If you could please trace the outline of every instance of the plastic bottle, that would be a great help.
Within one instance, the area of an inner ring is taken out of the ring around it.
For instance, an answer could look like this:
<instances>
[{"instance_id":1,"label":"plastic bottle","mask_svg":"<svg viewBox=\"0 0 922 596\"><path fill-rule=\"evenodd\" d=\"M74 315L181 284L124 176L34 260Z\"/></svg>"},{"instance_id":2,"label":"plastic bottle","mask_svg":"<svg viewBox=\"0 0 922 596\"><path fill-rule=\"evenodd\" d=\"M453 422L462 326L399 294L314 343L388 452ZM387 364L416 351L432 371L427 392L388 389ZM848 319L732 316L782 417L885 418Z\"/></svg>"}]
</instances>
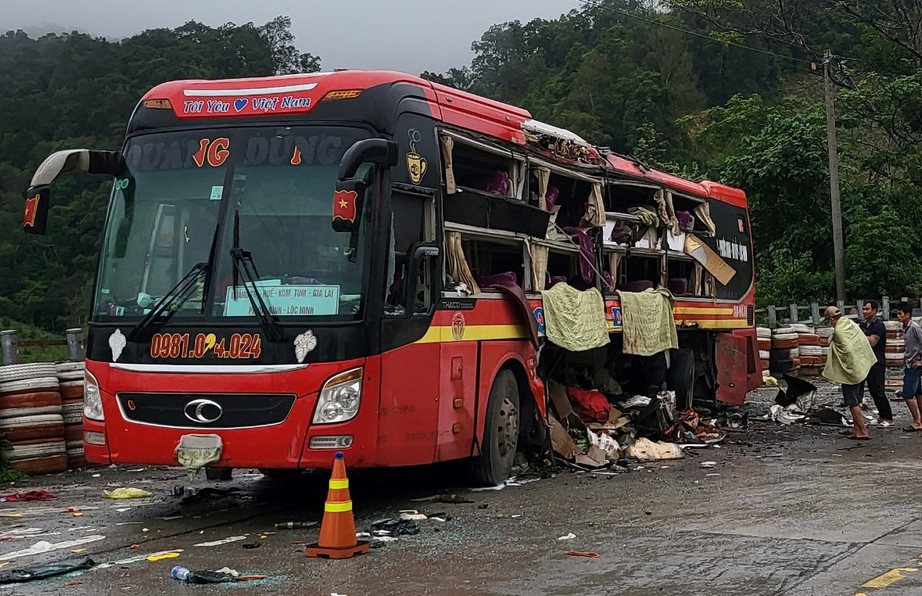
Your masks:
<instances>
[{"instance_id":1,"label":"plastic bottle","mask_svg":"<svg viewBox=\"0 0 922 596\"><path fill-rule=\"evenodd\" d=\"M188 569L182 566L175 566L171 571L171 576L175 579L180 581L187 582L192 578L193 573Z\"/></svg>"}]
</instances>

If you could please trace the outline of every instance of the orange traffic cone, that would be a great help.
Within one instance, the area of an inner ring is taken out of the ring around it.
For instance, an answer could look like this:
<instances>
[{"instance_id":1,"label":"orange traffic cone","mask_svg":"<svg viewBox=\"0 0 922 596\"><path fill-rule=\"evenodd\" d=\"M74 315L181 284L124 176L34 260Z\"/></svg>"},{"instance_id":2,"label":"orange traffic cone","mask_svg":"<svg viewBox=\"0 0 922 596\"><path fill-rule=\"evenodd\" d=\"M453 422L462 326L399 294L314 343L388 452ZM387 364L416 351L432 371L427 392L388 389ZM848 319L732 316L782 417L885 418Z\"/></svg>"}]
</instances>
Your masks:
<instances>
[{"instance_id":1,"label":"orange traffic cone","mask_svg":"<svg viewBox=\"0 0 922 596\"><path fill-rule=\"evenodd\" d=\"M318 543L307 547L306 552L307 557L325 557L333 559L342 559L369 552L368 542L361 542L357 540L351 500L342 452L336 452L335 457Z\"/></svg>"}]
</instances>

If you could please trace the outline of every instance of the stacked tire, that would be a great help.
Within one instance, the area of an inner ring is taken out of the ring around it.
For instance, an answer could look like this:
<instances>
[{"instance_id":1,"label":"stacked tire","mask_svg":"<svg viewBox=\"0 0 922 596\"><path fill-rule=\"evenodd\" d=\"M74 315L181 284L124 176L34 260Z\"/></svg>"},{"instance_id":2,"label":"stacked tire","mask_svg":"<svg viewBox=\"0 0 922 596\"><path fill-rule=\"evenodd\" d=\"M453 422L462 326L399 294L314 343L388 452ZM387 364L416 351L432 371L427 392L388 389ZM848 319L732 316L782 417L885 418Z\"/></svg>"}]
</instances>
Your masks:
<instances>
[{"instance_id":1,"label":"stacked tire","mask_svg":"<svg viewBox=\"0 0 922 596\"><path fill-rule=\"evenodd\" d=\"M62 401L62 413L64 424L64 434L69 469L85 467L87 463L84 455L82 421L83 412L84 362L63 362L56 365L57 376L59 381Z\"/></svg>"},{"instance_id":2,"label":"stacked tire","mask_svg":"<svg viewBox=\"0 0 922 596\"><path fill-rule=\"evenodd\" d=\"M893 390L897 390L901 389L902 385L903 374L905 366L904 358L905 354L905 342L902 324L898 321L884 321L887 338L887 345L885 353L886 362L885 381L885 388Z\"/></svg>"},{"instance_id":3,"label":"stacked tire","mask_svg":"<svg viewBox=\"0 0 922 596\"><path fill-rule=\"evenodd\" d=\"M816 333L819 338L819 344L821 351L822 361L824 368L828 358L830 340L833 332L833 328L829 327L816 328Z\"/></svg>"},{"instance_id":4,"label":"stacked tire","mask_svg":"<svg viewBox=\"0 0 922 596\"><path fill-rule=\"evenodd\" d=\"M798 333L800 364L801 364L800 375L808 377L819 376L825 367L828 351L824 353L819 334L811 327L804 325L799 326L792 326Z\"/></svg>"},{"instance_id":5,"label":"stacked tire","mask_svg":"<svg viewBox=\"0 0 922 596\"><path fill-rule=\"evenodd\" d=\"M757 327L757 336L759 359L760 368L763 378L770 376L770 363L771 341L771 329L763 327Z\"/></svg>"},{"instance_id":6,"label":"stacked tire","mask_svg":"<svg viewBox=\"0 0 922 596\"><path fill-rule=\"evenodd\" d=\"M55 363L34 363L0 366L0 433L3 437L2 456L12 469L31 475L66 471L67 459L60 387Z\"/></svg>"},{"instance_id":7,"label":"stacked tire","mask_svg":"<svg viewBox=\"0 0 922 596\"><path fill-rule=\"evenodd\" d=\"M785 374L796 375L800 367L799 344L799 334L791 327L781 327L772 330L770 357L769 362L771 374L776 377L780 377Z\"/></svg>"}]
</instances>

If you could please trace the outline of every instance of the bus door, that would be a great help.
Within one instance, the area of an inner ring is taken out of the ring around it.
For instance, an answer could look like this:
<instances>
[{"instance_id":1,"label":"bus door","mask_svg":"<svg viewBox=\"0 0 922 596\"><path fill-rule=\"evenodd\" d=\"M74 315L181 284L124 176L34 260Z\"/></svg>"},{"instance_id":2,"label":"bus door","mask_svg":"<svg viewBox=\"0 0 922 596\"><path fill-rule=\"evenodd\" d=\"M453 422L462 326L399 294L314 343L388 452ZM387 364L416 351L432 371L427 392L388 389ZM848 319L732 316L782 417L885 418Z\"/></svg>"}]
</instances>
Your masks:
<instances>
[{"instance_id":1,"label":"bus door","mask_svg":"<svg viewBox=\"0 0 922 596\"><path fill-rule=\"evenodd\" d=\"M396 184L391 193L391 216L387 264L384 314L382 322L382 341L393 348L385 349L381 361L381 376L378 461L382 465L408 465L435 462L438 437L441 366L441 332L432 323L440 290L436 282L441 276L441 255L420 253L419 249L435 245L435 192ZM410 271L415 253L416 271Z\"/></svg>"}]
</instances>

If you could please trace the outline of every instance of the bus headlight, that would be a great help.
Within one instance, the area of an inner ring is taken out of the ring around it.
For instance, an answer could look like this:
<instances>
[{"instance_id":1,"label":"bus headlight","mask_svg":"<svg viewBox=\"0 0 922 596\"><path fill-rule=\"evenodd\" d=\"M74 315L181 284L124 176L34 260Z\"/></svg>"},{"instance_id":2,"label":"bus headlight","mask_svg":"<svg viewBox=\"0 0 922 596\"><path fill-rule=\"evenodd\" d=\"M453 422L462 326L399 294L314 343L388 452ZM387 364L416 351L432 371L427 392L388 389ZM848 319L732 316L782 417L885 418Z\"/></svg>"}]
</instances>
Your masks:
<instances>
[{"instance_id":1,"label":"bus headlight","mask_svg":"<svg viewBox=\"0 0 922 596\"><path fill-rule=\"evenodd\" d=\"M100 421L104 420L104 414L100 392L97 381L93 375L85 371L84 376L84 416L89 419Z\"/></svg>"},{"instance_id":2,"label":"bus headlight","mask_svg":"<svg viewBox=\"0 0 922 596\"><path fill-rule=\"evenodd\" d=\"M324 385L320 392L313 419L313 424L327 424L348 421L357 415L360 403L363 369L357 368L337 375L329 379Z\"/></svg>"}]
</instances>

